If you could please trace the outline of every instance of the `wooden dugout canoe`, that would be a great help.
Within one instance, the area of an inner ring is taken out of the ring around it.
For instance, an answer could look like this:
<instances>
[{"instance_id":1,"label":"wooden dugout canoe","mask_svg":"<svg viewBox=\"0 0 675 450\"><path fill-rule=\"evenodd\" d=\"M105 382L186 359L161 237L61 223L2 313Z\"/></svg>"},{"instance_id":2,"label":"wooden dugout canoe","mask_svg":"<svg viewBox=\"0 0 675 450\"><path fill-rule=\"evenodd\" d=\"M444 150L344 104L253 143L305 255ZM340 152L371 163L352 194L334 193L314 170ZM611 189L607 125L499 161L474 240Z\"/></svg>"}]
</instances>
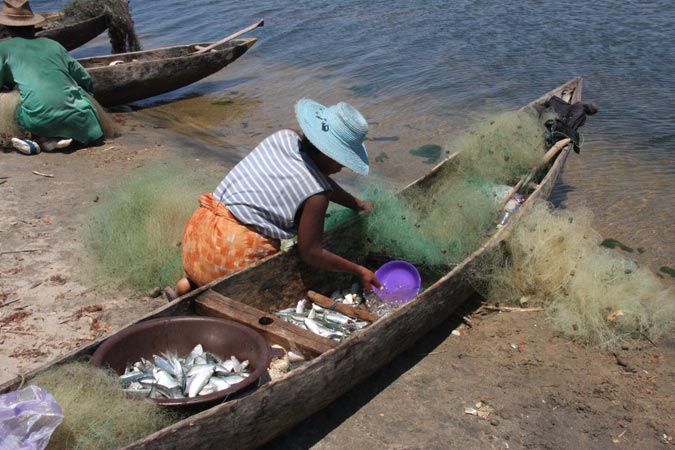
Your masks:
<instances>
[{"instance_id":1,"label":"wooden dugout canoe","mask_svg":"<svg viewBox=\"0 0 675 450\"><path fill-rule=\"evenodd\" d=\"M107 107L129 103L172 91L191 84L220 70L240 57L256 42L256 38L243 38L229 41L205 53L194 53L200 48L208 46L209 42L133 52L115 54L104 56L82 58L78 60L92 77L94 86L94 96L99 103Z\"/></svg>"},{"instance_id":2,"label":"wooden dugout canoe","mask_svg":"<svg viewBox=\"0 0 675 450\"><path fill-rule=\"evenodd\" d=\"M46 37L54 40L58 42L69 51L77 48L83 45L99 35L107 28L107 22L106 17L102 15L67 24L62 23L62 17L61 13L52 13L48 14L42 14L46 17L46 22L37 27L36 34L37 37ZM0 25L0 39L8 38L10 36L4 26Z\"/></svg>"},{"instance_id":3,"label":"wooden dugout canoe","mask_svg":"<svg viewBox=\"0 0 675 450\"><path fill-rule=\"evenodd\" d=\"M235 398L204 410L123 448L133 449L217 449L223 446L240 449L254 448L263 444L329 404L383 366L444 320L473 293L467 274L475 263L490 250L496 248L511 232L514 219L487 239L480 248L443 276L431 282L415 299L384 316L339 344L299 329L293 330L277 321L271 312L293 305L311 290L324 291L347 286L348 278L315 270L301 263L294 248L273 256L249 268L214 281L176 300L123 328L153 318L182 315L207 315L238 320L259 330L269 342L295 347L311 358L308 363ZM358 217L325 232L325 246L355 260L364 260L363 247L355 228L358 224ZM567 144L545 168L545 173L520 209L525 211L535 200L548 198L572 148ZM581 78L576 78L523 107L533 111L554 94L572 102L581 100ZM29 378L55 365L89 357L108 336L91 343L27 375ZM433 184L446 160L425 176L410 185L423 189ZM22 380L18 378L0 386L0 393L16 389Z\"/></svg>"}]
</instances>

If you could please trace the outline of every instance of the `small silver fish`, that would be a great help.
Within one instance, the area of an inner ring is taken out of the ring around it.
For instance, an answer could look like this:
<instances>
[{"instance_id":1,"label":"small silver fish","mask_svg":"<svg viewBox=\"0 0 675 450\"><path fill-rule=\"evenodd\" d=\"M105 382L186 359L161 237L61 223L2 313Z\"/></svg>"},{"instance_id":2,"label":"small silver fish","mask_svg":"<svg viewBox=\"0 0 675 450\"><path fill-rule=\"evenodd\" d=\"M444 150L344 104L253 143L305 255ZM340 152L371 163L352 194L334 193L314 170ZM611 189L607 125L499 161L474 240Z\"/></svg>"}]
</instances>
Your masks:
<instances>
[{"instance_id":1,"label":"small silver fish","mask_svg":"<svg viewBox=\"0 0 675 450\"><path fill-rule=\"evenodd\" d=\"M181 386L181 383L180 383L166 371L158 367L153 370L153 375L157 385L168 389L172 389Z\"/></svg>"},{"instance_id":2,"label":"small silver fish","mask_svg":"<svg viewBox=\"0 0 675 450\"><path fill-rule=\"evenodd\" d=\"M208 384L202 388L199 392L198 394L199 396L203 396L211 394L218 391L218 390L215 386L211 384Z\"/></svg>"},{"instance_id":3,"label":"small silver fish","mask_svg":"<svg viewBox=\"0 0 675 450\"><path fill-rule=\"evenodd\" d=\"M209 371L212 373L215 371L217 364L209 363L205 364L197 364L191 367L186 374L187 377L192 377L204 371Z\"/></svg>"},{"instance_id":4,"label":"small silver fish","mask_svg":"<svg viewBox=\"0 0 675 450\"><path fill-rule=\"evenodd\" d=\"M353 319L351 319L347 316L346 315L334 312L326 312L325 315L326 320L336 323L344 325L353 322Z\"/></svg>"},{"instance_id":5,"label":"small silver fish","mask_svg":"<svg viewBox=\"0 0 675 450\"><path fill-rule=\"evenodd\" d=\"M126 372L122 375L119 377L120 381L124 384L131 383L135 381L137 381L145 377L147 377L146 373L137 369L135 370Z\"/></svg>"},{"instance_id":6,"label":"small silver fish","mask_svg":"<svg viewBox=\"0 0 675 450\"><path fill-rule=\"evenodd\" d=\"M230 359L232 361L233 365L233 372L238 373L240 373L242 370L242 365L240 361L233 355L232 355Z\"/></svg>"},{"instance_id":7,"label":"small silver fish","mask_svg":"<svg viewBox=\"0 0 675 450\"><path fill-rule=\"evenodd\" d=\"M209 352L205 352L204 355L208 363L218 364L222 364L222 359L218 357L218 356L214 354Z\"/></svg>"},{"instance_id":8,"label":"small silver fish","mask_svg":"<svg viewBox=\"0 0 675 450\"><path fill-rule=\"evenodd\" d=\"M245 377L241 375L231 375L222 379L224 380L224 381L231 385L233 385L245 380Z\"/></svg>"},{"instance_id":9,"label":"small silver fish","mask_svg":"<svg viewBox=\"0 0 675 450\"><path fill-rule=\"evenodd\" d=\"M154 365L164 370L169 373L170 373L174 370L173 369L171 365L167 360L162 357L158 355L153 355Z\"/></svg>"},{"instance_id":10,"label":"small silver fish","mask_svg":"<svg viewBox=\"0 0 675 450\"><path fill-rule=\"evenodd\" d=\"M215 386L217 390L218 391L226 389L230 387L230 383L229 383L223 378L214 375L209 381L209 384L211 384Z\"/></svg>"},{"instance_id":11,"label":"small silver fish","mask_svg":"<svg viewBox=\"0 0 675 450\"><path fill-rule=\"evenodd\" d=\"M188 397L191 398L196 397L203 388L207 385L209 380L213 374L215 366L210 369L211 370L206 370L199 373L193 377L188 381Z\"/></svg>"}]
</instances>

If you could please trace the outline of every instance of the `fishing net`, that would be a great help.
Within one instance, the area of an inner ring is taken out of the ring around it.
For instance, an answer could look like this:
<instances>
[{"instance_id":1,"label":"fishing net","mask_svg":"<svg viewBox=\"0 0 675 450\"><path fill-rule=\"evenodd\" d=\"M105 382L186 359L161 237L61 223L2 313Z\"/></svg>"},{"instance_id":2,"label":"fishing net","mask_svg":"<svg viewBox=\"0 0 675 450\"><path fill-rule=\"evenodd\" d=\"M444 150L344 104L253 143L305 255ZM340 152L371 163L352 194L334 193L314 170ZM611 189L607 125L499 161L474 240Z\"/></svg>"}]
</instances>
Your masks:
<instances>
[{"instance_id":1,"label":"fishing net","mask_svg":"<svg viewBox=\"0 0 675 450\"><path fill-rule=\"evenodd\" d=\"M517 224L506 244L505 251L496 251L484 259L475 274L474 286L490 300L508 304L543 305L557 330L572 338L610 348L629 339L656 339L672 331L675 324L675 299L671 290L667 289L652 272L613 250L601 246L602 238L592 227L593 213L585 208L554 210L546 203L540 202L529 209Z\"/></svg>"},{"instance_id":2,"label":"fishing net","mask_svg":"<svg viewBox=\"0 0 675 450\"><path fill-rule=\"evenodd\" d=\"M104 107L91 95L85 92L85 94L96 110L99 118L99 123L103 132L103 136L106 138L111 138L118 137L121 133L121 132L117 124L114 120L112 115L106 111Z\"/></svg>"},{"instance_id":3,"label":"fishing net","mask_svg":"<svg viewBox=\"0 0 675 450\"><path fill-rule=\"evenodd\" d=\"M375 201L376 209L365 216L365 230L370 251L385 254L434 269L457 264L473 252L494 228L497 213L509 185L528 172L542 157L544 126L534 115L517 112L498 114L479 123L450 146L451 153L458 152L440 168L439 172L427 186L408 188L403 195L395 195L389 189L374 185L366 187L366 195Z\"/></svg>"},{"instance_id":4,"label":"fishing net","mask_svg":"<svg viewBox=\"0 0 675 450\"><path fill-rule=\"evenodd\" d=\"M135 31L133 20L131 14L128 0L75 0L63 6L64 19L64 23L70 23L80 21L89 18L105 15L108 26L108 31L113 53L121 53L141 50L141 46Z\"/></svg>"},{"instance_id":5,"label":"fishing net","mask_svg":"<svg viewBox=\"0 0 675 450\"><path fill-rule=\"evenodd\" d=\"M92 220L86 240L87 246L96 263L94 275L101 275L140 290L146 290L174 282L183 276L180 254L180 244L185 224L198 205L197 198L210 184L207 180L202 180L182 164L177 163L164 165L155 165L141 169L132 174L117 187L102 196L92 212Z\"/></svg>"},{"instance_id":6,"label":"fishing net","mask_svg":"<svg viewBox=\"0 0 675 450\"><path fill-rule=\"evenodd\" d=\"M64 418L52 435L47 449L109 449L123 446L172 424L178 419L177 415L161 408L151 401L126 397L114 372L96 368L86 363L80 362L58 366L36 376L30 383L49 391L62 409Z\"/></svg>"},{"instance_id":7,"label":"fishing net","mask_svg":"<svg viewBox=\"0 0 675 450\"><path fill-rule=\"evenodd\" d=\"M484 120L476 125L473 129L461 137L450 147L451 151L460 151L457 168L450 167L454 172L471 176L478 175L483 177L495 184L511 184L515 182L542 159L544 144L544 133L543 122L534 115L524 112L506 112Z\"/></svg>"},{"instance_id":8,"label":"fishing net","mask_svg":"<svg viewBox=\"0 0 675 450\"><path fill-rule=\"evenodd\" d=\"M19 127L15 119L15 112L20 103L20 98L18 90L14 90L6 92L0 92L0 148L12 148L11 137L29 137L29 133Z\"/></svg>"}]
</instances>

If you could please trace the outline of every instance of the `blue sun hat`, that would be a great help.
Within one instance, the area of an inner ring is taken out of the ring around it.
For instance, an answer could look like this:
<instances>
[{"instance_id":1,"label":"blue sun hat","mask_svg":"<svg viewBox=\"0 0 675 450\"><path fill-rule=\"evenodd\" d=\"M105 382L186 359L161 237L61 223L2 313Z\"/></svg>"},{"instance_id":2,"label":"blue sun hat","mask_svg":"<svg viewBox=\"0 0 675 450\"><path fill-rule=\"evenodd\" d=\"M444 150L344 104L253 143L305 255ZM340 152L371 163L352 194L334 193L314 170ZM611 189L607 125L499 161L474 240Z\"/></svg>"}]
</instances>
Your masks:
<instances>
[{"instance_id":1,"label":"blue sun hat","mask_svg":"<svg viewBox=\"0 0 675 450\"><path fill-rule=\"evenodd\" d=\"M348 168L359 174L367 175L369 170L369 162L364 142L368 129L367 121L354 107L344 102L328 107L309 99L301 99L296 104L295 108L297 120L303 132L310 142L324 154L343 166Z\"/></svg>"}]
</instances>

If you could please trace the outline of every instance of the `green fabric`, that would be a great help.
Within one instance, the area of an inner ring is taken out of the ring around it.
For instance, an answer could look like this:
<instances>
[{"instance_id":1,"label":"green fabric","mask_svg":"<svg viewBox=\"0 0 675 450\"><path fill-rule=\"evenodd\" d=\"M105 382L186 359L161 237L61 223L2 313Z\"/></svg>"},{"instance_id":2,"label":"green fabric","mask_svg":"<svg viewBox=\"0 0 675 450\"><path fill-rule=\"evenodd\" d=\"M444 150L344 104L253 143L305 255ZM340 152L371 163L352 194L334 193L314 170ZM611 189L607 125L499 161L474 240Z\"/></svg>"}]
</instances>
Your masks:
<instances>
[{"instance_id":1,"label":"green fabric","mask_svg":"<svg viewBox=\"0 0 675 450\"><path fill-rule=\"evenodd\" d=\"M35 135L51 138L72 138L82 143L87 144L103 136L96 109L87 98L84 90L93 93L93 86L91 78L84 68L58 43L46 38L27 39L21 38L14 38L0 42L0 85L11 87L18 84L21 100L20 106L16 111L16 118L18 125Z\"/></svg>"}]
</instances>

